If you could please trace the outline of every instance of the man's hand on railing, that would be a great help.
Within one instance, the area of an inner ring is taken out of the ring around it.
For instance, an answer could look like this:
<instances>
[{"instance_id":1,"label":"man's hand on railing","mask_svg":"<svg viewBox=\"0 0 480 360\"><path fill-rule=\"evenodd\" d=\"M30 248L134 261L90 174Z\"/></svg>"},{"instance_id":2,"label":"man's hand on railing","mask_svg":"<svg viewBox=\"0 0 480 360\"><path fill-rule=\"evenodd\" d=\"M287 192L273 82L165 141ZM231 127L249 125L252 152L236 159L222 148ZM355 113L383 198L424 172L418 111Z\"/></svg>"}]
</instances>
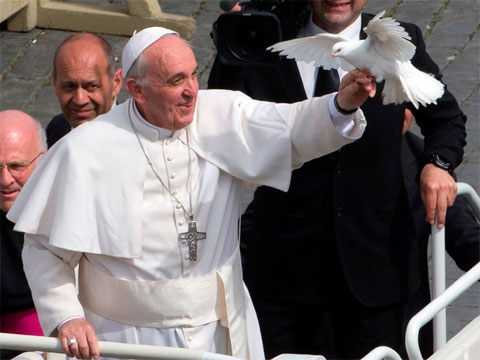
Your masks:
<instances>
[{"instance_id":1,"label":"man's hand on railing","mask_svg":"<svg viewBox=\"0 0 480 360\"><path fill-rule=\"evenodd\" d=\"M452 206L455 200L457 192L457 184L451 175L445 170L439 168L432 164L426 164L422 170L420 177L420 188L421 196L426 212L426 221L433 225L435 222L435 216L437 219L437 224L439 228L443 228L445 224L446 213L449 206Z\"/></svg>"},{"instance_id":2,"label":"man's hand on railing","mask_svg":"<svg viewBox=\"0 0 480 360\"><path fill-rule=\"evenodd\" d=\"M79 359L92 359L90 358L98 359L100 354L99 350L98 341L93 328L85 319L76 318L67 322L63 325L61 327L59 331L59 339L66 354L70 357L75 357Z\"/></svg>"}]
</instances>

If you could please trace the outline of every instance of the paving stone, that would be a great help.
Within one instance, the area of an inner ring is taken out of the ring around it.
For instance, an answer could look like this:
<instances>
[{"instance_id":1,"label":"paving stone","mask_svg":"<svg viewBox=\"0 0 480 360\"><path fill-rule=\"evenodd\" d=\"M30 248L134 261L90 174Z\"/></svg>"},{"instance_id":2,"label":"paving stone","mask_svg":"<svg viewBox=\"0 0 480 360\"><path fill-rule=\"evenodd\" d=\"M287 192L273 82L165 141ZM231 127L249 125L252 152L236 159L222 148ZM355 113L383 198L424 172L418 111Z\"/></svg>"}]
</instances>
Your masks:
<instances>
[{"instance_id":1,"label":"paving stone","mask_svg":"<svg viewBox=\"0 0 480 360\"><path fill-rule=\"evenodd\" d=\"M398 6L394 17L399 20L413 23L420 27L424 35L429 29L429 26L432 20L433 16L440 8L444 0L404 0Z\"/></svg>"},{"instance_id":2,"label":"paving stone","mask_svg":"<svg viewBox=\"0 0 480 360\"><path fill-rule=\"evenodd\" d=\"M15 37L10 33L5 30L5 23L2 23L0 34L0 71L2 74L14 63L16 58L22 56L31 42L41 31L40 29L35 29L27 33L15 33Z\"/></svg>"},{"instance_id":3,"label":"paving stone","mask_svg":"<svg viewBox=\"0 0 480 360\"><path fill-rule=\"evenodd\" d=\"M32 90L37 88L42 85L36 80L28 79L23 79L19 78L15 75L7 74L1 82L0 89L0 107L2 110L7 109L22 109L25 105L25 104L31 100Z\"/></svg>"},{"instance_id":4,"label":"paving stone","mask_svg":"<svg viewBox=\"0 0 480 360\"><path fill-rule=\"evenodd\" d=\"M439 13L437 24L434 28L433 33L442 34L446 35L447 37L458 34L461 35L467 35L472 34L479 23L480 15L480 3L476 0L457 0L453 1L449 1L444 10Z\"/></svg>"}]
</instances>

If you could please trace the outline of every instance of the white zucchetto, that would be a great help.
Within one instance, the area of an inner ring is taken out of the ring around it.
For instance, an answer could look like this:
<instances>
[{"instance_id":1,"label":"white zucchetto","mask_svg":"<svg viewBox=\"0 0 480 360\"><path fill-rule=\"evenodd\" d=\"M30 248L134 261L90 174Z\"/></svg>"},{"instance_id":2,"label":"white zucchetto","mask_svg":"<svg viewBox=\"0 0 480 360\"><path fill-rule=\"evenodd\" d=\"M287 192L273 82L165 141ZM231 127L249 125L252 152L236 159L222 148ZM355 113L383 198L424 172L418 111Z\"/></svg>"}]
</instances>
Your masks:
<instances>
[{"instance_id":1,"label":"white zucchetto","mask_svg":"<svg viewBox=\"0 0 480 360\"><path fill-rule=\"evenodd\" d=\"M174 34L179 35L178 33L172 30L166 28L160 27L149 27L133 35L127 43L124 48L122 52L122 67L123 77L125 78L129 70L135 61L145 49L164 36L170 34Z\"/></svg>"}]
</instances>

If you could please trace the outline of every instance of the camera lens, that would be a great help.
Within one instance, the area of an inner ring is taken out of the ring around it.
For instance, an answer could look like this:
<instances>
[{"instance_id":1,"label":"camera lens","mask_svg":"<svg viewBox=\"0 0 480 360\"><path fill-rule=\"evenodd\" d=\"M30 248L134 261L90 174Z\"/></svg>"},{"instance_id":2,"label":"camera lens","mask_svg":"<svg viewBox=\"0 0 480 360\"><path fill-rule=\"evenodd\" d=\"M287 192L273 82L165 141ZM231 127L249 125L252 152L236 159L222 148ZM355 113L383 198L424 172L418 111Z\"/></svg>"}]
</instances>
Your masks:
<instances>
[{"instance_id":1,"label":"camera lens","mask_svg":"<svg viewBox=\"0 0 480 360\"><path fill-rule=\"evenodd\" d=\"M278 35L272 30L272 22L271 18L262 18L260 22L258 18L254 18L244 17L244 22L237 27L234 34L227 43L227 45L234 56L240 59L247 60L254 60L269 54L266 50L267 47L275 43Z\"/></svg>"},{"instance_id":2,"label":"camera lens","mask_svg":"<svg viewBox=\"0 0 480 360\"><path fill-rule=\"evenodd\" d=\"M220 59L223 63L230 64L245 64L268 65L278 62L278 55L266 50L267 47L281 40L281 34L279 20L275 15L264 12L254 12L249 14L233 13L228 13L221 16L217 22L217 30L218 48Z\"/></svg>"}]
</instances>

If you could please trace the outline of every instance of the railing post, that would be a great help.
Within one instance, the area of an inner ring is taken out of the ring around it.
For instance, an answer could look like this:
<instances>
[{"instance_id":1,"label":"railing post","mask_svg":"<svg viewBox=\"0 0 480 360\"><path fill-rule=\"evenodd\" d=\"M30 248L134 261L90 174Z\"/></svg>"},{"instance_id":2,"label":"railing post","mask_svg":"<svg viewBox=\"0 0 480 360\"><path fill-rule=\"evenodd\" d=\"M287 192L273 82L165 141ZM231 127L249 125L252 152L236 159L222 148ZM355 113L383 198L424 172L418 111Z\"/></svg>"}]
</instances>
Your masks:
<instances>
[{"instance_id":1,"label":"railing post","mask_svg":"<svg viewBox=\"0 0 480 360\"><path fill-rule=\"evenodd\" d=\"M436 223L432 227L432 237L431 241L432 251L432 294L433 300L439 296L445 291L446 284L445 237L445 228L439 229ZM444 345L446 344L446 309L442 309L433 319L434 339L434 351L436 351Z\"/></svg>"},{"instance_id":2,"label":"railing post","mask_svg":"<svg viewBox=\"0 0 480 360\"><path fill-rule=\"evenodd\" d=\"M422 357L419 346L418 337L420 328L433 318L437 313L446 307L458 297L463 292L477 282L480 278L480 263L474 266L474 267L464 274L450 286L437 298L433 300L411 319L408 324L406 334L406 347L409 360L422 360Z\"/></svg>"},{"instance_id":3,"label":"railing post","mask_svg":"<svg viewBox=\"0 0 480 360\"><path fill-rule=\"evenodd\" d=\"M431 227L432 265L432 296L433 300L439 297L445 291L446 285L445 236L445 228L439 229L436 223ZM438 312L438 313L433 319L434 351L436 351L447 343L447 333L446 310L445 308ZM480 219L480 198L473 188L466 183L458 182L457 196L464 196L474 212L477 218Z\"/></svg>"}]
</instances>

